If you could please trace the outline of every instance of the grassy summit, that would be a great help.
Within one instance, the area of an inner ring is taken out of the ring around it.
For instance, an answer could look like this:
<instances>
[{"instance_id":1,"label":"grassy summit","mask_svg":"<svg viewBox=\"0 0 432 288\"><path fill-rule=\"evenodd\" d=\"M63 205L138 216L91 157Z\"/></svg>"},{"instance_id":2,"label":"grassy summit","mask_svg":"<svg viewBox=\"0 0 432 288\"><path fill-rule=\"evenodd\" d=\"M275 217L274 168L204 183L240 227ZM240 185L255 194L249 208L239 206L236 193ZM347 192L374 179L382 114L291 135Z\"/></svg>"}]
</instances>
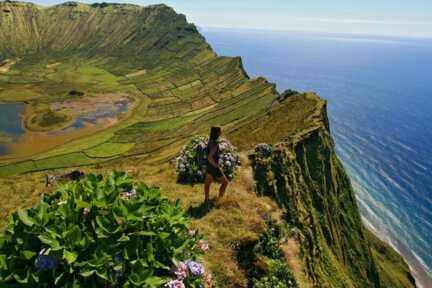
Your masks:
<instances>
[{"instance_id":1,"label":"grassy summit","mask_svg":"<svg viewBox=\"0 0 432 288\"><path fill-rule=\"evenodd\" d=\"M273 260L287 263L301 287L414 287L413 281L407 266L397 254L366 231L361 222L351 184L335 154L326 112L326 103L315 94L289 91L279 94L274 85L263 78L250 79L244 70L240 58L222 57L215 53L185 16L164 5L142 6L119 4L97 4L89 5L72 2L45 8L30 3L0 2L0 102L26 102L24 116L27 131L19 142L10 144L10 154L0 159L0 195L2 199L0 213L3 223L16 208L33 206L42 194L52 190L44 187L45 173L63 173L77 167L87 172L104 172L114 169L129 171L135 178L160 187L163 194L173 200L181 198L183 207L208 239L212 248L205 258L206 264L213 273L221 287L249 287L255 274L267 270ZM178 186L171 161L183 144L194 135L206 134L210 125L222 125L228 139L240 149L244 164L224 200L208 213L201 209L202 187ZM277 260L258 250L270 220L291 231L276 242ZM275 144L270 158L257 162L247 160L255 145L262 142Z\"/></svg>"}]
</instances>

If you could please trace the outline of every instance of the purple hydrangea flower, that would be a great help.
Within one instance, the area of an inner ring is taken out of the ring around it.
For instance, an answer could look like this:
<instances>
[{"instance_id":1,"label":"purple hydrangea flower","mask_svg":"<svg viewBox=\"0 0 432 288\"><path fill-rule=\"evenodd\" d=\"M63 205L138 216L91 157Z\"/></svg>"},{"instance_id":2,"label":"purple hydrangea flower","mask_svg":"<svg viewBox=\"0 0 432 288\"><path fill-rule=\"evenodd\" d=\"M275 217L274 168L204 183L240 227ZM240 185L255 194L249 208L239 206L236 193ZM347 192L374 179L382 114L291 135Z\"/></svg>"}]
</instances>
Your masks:
<instances>
[{"instance_id":1,"label":"purple hydrangea flower","mask_svg":"<svg viewBox=\"0 0 432 288\"><path fill-rule=\"evenodd\" d=\"M185 286L183 282L179 280L172 280L166 284L165 287L168 288L185 288Z\"/></svg>"},{"instance_id":2,"label":"purple hydrangea flower","mask_svg":"<svg viewBox=\"0 0 432 288\"><path fill-rule=\"evenodd\" d=\"M192 261L186 261L185 265L186 264L190 271L193 276L201 276L203 275L205 271L203 265L199 263Z\"/></svg>"},{"instance_id":3,"label":"purple hydrangea flower","mask_svg":"<svg viewBox=\"0 0 432 288\"><path fill-rule=\"evenodd\" d=\"M272 146L271 146L268 144L263 143L256 145L255 150L255 151L258 157L263 158L267 158L271 156L273 151Z\"/></svg>"},{"instance_id":4,"label":"purple hydrangea flower","mask_svg":"<svg viewBox=\"0 0 432 288\"><path fill-rule=\"evenodd\" d=\"M54 269L57 267L57 260L53 257L51 257L43 254L45 253L46 249L44 249L40 251L36 261L36 268L37 266L38 270L43 271Z\"/></svg>"}]
</instances>

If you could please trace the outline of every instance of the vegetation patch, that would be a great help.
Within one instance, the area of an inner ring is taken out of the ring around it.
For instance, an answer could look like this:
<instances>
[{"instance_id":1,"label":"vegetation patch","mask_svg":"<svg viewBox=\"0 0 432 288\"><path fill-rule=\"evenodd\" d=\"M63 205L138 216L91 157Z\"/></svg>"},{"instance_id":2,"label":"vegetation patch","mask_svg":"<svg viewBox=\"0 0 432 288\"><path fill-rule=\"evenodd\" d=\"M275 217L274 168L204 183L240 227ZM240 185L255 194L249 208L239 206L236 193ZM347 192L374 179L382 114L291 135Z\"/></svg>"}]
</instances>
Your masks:
<instances>
[{"instance_id":1,"label":"vegetation patch","mask_svg":"<svg viewBox=\"0 0 432 288\"><path fill-rule=\"evenodd\" d=\"M80 97L85 95L85 93L81 91L76 90L72 90L68 92L68 95L72 97Z\"/></svg>"},{"instance_id":2,"label":"vegetation patch","mask_svg":"<svg viewBox=\"0 0 432 288\"><path fill-rule=\"evenodd\" d=\"M85 152L89 157L102 158L112 157L118 155L125 153L131 149L135 145L132 143L113 143L107 142L87 150Z\"/></svg>"},{"instance_id":3,"label":"vegetation patch","mask_svg":"<svg viewBox=\"0 0 432 288\"><path fill-rule=\"evenodd\" d=\"M42 127L45 128L60 124L65 122L68 118L67 116L62 114L51 111L47 111L47 112L41 115L38 122L38 119L33 118L31 122L35 122Z\"/></svg>"},{"instance_id":4,"label":"vegetation patch","mask_svg":"<svg viewBox=\"0 0 432 288\"><path fill-rule=\"evenodd\" d=\"M19 61L21 60L19 59L7 59L2 62L0 62L0 73L5 73L9 72L9 71L12 67L13 66ZM11 11L7 12L8 13Z\"/></svg>"},{"instance_id":5,"label":"vegetation patch","mask_svg":"<svg viewBox=\"0 0 432 288\"><path fill-rule=\"evenodd\" d=\"M58 129L64 128L71 124L72 120L71 117L65 114L53 111L51 109L47 109L39 110L37 109L30 112L25 112L26 116L30 118L25 120L26 128L32 131L50 131Z\"/></svg>"},{"instance_id":6,"label":"vegetation patch","mask_svg":"<svg viewBox=\"0 0 432 288\"><path fill-rule=\"evenodd\" d=\"M124 173L115 172L107 177L88 175L84 181L71 182L59 187L57 192L43 196L37 207L27 210L20 210L11 216L7 230L0 238L0 283L9 287L160 287L166 284L169 287L211 287L211 280L203 265L199 263L200 255L209 248L200 234L188 228L188 221L178 203L174 203L161 196L159 189L149 187L142 183L136 183Z\"/></svg>"},{"instance_id":7,"label":"vegetation patch","mask_svg":"<svg viewBox=\"0 0 432 288\"><path fill-rule=\"evenodd\" d=\"M258 288L297 288L299 287L293 273L287 264L284 258L283 253L280 247L283 239L286 236L283 227L269 220L267 228L259 237L258 241L248 241L241 244L238 250L237 258L240 264L248 275L249 283L249 287Z\"/></svg>"}]
</instances>

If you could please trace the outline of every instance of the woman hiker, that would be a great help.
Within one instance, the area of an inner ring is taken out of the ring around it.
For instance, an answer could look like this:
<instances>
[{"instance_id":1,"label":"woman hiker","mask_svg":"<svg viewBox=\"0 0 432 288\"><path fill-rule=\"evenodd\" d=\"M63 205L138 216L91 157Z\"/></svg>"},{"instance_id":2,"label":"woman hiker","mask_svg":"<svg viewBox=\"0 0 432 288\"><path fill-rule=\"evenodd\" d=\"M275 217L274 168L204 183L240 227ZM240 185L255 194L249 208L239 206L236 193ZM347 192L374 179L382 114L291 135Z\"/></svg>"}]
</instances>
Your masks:
<instances>
[{"instance_id":1,"label":"woman hiker","mask_svg":"<svg viewBox=\"0 0 432 288\"><path fill-rule=\"evenodd\" d=\"M204 189L205 195L205 203L209 203L210 190L210 186L213 181L217 181L221 183L218 199L223 198L224 194L229 182L219 165L219 161L220 155L219 146L217 140L221 136L222 132L221 127L212 127L210 130L210 134L207 149L208 154L207 159L207 164Z\"/></svg>"}]
</instances>

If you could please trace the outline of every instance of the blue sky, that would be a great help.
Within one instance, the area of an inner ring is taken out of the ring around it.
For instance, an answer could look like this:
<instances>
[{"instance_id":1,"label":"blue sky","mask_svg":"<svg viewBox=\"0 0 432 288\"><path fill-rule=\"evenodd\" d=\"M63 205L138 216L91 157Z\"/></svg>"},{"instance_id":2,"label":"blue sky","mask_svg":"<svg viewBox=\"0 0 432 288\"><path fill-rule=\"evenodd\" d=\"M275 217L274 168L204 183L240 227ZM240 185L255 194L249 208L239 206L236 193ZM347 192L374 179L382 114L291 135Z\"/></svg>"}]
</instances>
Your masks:
<instances>
[{"instance_id":1,"label":"blue sky","mask_svg":"<svg viewBox=\"0 0 432 288\"><path fill-rule=\"evenodd\" d=\"M201 0L176 0L156 1L152 0L108 1L104 2L129 2L144 5L153 4L162 2L173 7L179 12L187 15L188 19L199 26L206 27L240 28L253 29L286 30L355 33L385 35L396 35L420 37L432 37L432 0L266 0L240 0L236 1L222 0L205 1ZM49 5L62 2L55 0L35 0L38 4ZM84 2L95 2L93 1L80 1Z\"/></svg>"}]
</instances>

